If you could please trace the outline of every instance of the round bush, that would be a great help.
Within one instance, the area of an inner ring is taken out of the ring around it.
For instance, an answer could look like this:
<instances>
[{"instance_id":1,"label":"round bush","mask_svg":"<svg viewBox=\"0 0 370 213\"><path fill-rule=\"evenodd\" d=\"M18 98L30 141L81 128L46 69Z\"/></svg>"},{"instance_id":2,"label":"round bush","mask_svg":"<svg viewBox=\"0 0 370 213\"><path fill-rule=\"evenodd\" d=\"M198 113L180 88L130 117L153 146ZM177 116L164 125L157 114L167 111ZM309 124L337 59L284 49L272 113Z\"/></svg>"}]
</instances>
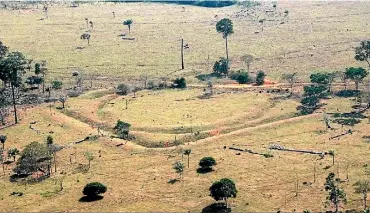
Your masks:
<instances>
[{"instance_id":1,"label":"round bush","mask_svg":"<svg viewBox=\"0 0 370 213\"><path fill-rule=\"evenodd\" d=\"M84 187L83 192L83 194L89 197L94 197L98 195L106 192L107 188L106 186L99 182L91 182L93 183L89 183Z\"/></svg>"},{"instance_id":2,"label":"round bush","mask_svg":"<svg viewBox=\"0 0 370 213\"><path fill-rule=\"evenodd\" d=\"M201 159L199 163L199 165L200 167L205 169L206 168L210 168L214 165L216 165L216 162L214 158L212 157L205 157Z\"/></svg>"}]
</instances>

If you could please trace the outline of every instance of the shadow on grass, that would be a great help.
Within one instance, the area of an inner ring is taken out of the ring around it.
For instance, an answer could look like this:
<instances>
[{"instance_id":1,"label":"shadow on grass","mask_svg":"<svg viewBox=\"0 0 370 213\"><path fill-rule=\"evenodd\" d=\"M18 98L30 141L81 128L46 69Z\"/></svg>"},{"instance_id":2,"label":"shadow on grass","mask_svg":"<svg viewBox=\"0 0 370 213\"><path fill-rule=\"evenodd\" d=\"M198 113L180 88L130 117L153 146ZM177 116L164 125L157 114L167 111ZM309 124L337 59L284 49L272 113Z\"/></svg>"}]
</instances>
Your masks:
<instances>
[{"instance_id":1,"label":"shadow on grass","mask_svg":"<svg viewBox=\"0 0 370 213\"><path fill-rule=\"evenodd\" d=\"M204 174L209 173L213 171L215 171L211 168L199 168L196 170L198 174Z\"/></svg>"},{"instance_id":2,"label":"shadow on grass","mask_svg":"<svg viewBox=\"0 0 370 213\"><path fill-rule=\"evenodd\" d=\"M334 113L335 120L334 118L333 123L341 124L342 125L353 126L361 122L362 119L367 118L367 117L360 113L347 113L339 114L341 113L336 113L335 115Z\"/></svg>"},{"instance_id":3,"label":"shadow on grass","mask_svg":"<svg viewBox=\"0 0 370 213\"><path fill-rule=\"evenodd\" d=\"M178 179L171 179L166 183L173 184L179 181Z\"/></svg>"},{"instance_id":4,"label":"shadow on grass","mask_svg":"<svg viewBox=\"0 0 370 213\"><path fill-rule=\"evenodd\" d=\"M227 208L226 205L227 204L221 203L214 203L210 205L205 207L202 209L202 213L229 213L231 212L231 208Z\"/></svg>"},{"instance_id":5,"label":"shadow on grass","mask_svg":"<svg viewBox=\"0 0 370 213\"><path fill-rule=\"evenodd\" d=\"M99 195L91 197L85 196L81 197L79 200L79 202L92 202L97 201L103 199L103 196Z\"/></svg>"},{"instance_id":6,"label":"shadow on grass","mask_svg":"<svg viewBox=\"0 0 370 213\"><path fill-rule=\"evenodd\" d=\"M357 97L359 95L359 91L353 90L342 90L335 93L335 95L339 97L347 97L345 98L352 97Z\"/></svg>"},{"instance_id":7,"label":"shadow on grass","mask_svg":"<svg viewBox=\"0 0 370 213\"><path fill-rule=\"evenodd\" d=\"M216 73L210 73L208 74L200 74L196 76L195 77L199 80L203 81L207 81L211 79L212 78L222 78L222 76L220 74Z\"/></svg>"}]
</instances>

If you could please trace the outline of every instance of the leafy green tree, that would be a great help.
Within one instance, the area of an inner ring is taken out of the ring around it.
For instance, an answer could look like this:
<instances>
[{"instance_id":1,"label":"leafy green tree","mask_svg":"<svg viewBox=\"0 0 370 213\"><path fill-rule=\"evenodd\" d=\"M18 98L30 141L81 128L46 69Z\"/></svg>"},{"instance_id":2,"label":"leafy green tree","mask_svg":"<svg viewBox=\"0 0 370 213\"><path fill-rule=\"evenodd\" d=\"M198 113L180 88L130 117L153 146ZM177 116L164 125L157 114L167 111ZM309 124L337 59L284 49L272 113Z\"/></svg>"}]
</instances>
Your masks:
<instances>
[{"instance_id":1,"label":"leafy green tree","mask_svg":"<svg viewBox=\"0 0 370 213\"><path fill-rule=\"evenodd\" d=\"M33 142L29 144L22 150L20 158L17 161L17 166L12 170L17 174L24 174L28 175L39 170L46 171L49 165L50 164L46 162L51 159L49 152L46 146L37 142Z\"/></svg>"},{"instance_id":2,"label":"leafy green tree","mask_svg":"<svg viewBox=\"0 0 370 213\"><path fill-rule=\"evenodd\" d=\"M225 202L226 206L228 206L227 199L230 198L235 198L237 194L238 191L237 190L235 184L232 180L227 178L224 178L220 180L213 183L210 188L210 196L211 196L217 201L222 200Z\"/></svg>"},{"instance_id":3,"label":"leafy green tree","mask_svg":"<svg viewBox=\"0 0 370 213\"><path fill-rule=\"evenodd\" d=\"M128 139L129 133L129 129L131 126L131 124L124 122L120 120L118 120L115 127L114 128L115 131L118 136L122 139Z\"/></svg>"},{"instance_id":4,"label":"leafy green tree","mask_svg":"<svg viewBox=\"0 0 370 213\"><path fill-rule=\"evenodd\" d=\"M339 205L341 203L345 203L347 202L346 197L346 195L343 189L339 188L339 179L335 179L335 175L334 173L330 173L326 179L326 181L324 185L325 189L325 190L329 192L328 196L326 198L328 202L332 203L335 207L335 213L338 213Z\"/></svg>"},{"instance_id":5,"label":"leafy green tree","mask_svg":"<svg viewBox=\"0 0 370 213\"><path fill-rule=\"evenodd\" d=\"M213 71L216 73L227 76L228 74L228 63L229 63L228 59L226 59L222 57L221 57L219 61L216 61L213 67Z\"/></svg>"},{"instance_id":6,"label":"leafy green tree","mask_svg":"<svg viewBox=\"0 0 370 213\"><path fill-rule=\"evenodd\" d=\"M15 162L15 160L16 156L20 154L20 151L16 148L10 148L8 151L8 157L12 157L13 158L13 162Z\"/></svg>"},{"instance_id":7,"label":"leafy green tree","mask_svg":"<svg viewBox=\"0 0 370 213\"><path fill-rule=\"evenodd\" d=\"M370 68L370 40L366 41L362 41L360 44L360 46L356 47L355 52L355 59L359 61L366 61Z\"/></svg>"},{"instance_id":8,"label":"leafy green tree","mask_svg":"<svg viewBox=\"0 0 370 213\"><path fill-rule=\"evenodd\" d=\"M17 111L16 106L16 100L17 98L15 94L15 89L21 86L22 82L21 76L24 74L25 68L26 63L27 65L27 61L23 54L19 52L10 52L6 57L1 60L0 61L0 77L3 82L11 83L10 84L10 88L11 86L13 104L14 112L15 123L18 123Z\"/></svg>"},{"instance_id":9,"label":"leafy green tree","mask_svg":"<svg viewBox=\"0 0 370 213\"><path fill-rule=\"evenodd\" d=\"M173 87L176 88L186 88L186 82L185 78L181 77L182 78L176 78L173 82Z\"/></svg>"},{"instance_id":10,"label":"leafy green tree","mask_svg":"<svg viewBox=\"0 0 370 213\"><path fill-rule=\"evenodd\" d=\"M259 71L257 74L256 79L256 84L259 85L263 85L265 80L266 75L263 71Z\"/></svg>"},{"instance_id":11,"label":"leafy green tree","mask_svg":"<svg viewBox=\"0 0 370 213\"><path fill-rule=\"evenodd\" d=\"M105 185L99 182L91 182L93 183L89 183L84 187L83 192L84 195L90 198L94 198L98 196L100 194L102 194L106 192L107 188Z\"/></svg>"},{"instance_id":12,"label":"leafy green tree","mask_svg":"<svg viewBox=\"0 0 370 213\"><path fill-rule=\"evenodd\" d=\"M183 179L183 172L185 167L183 163L178 161L178 163L177 161L174 165L173 163L173 168L176 172L177 173L179 174L179 178L180 180Z\"/></svg>"},{"instance_id":13,"label":"leafy green tree","mask_svg":"<svg viewBox=\"0 0 370 213\"><path fill-rule=\"evenodd\" d=\"M330 81L330 77L329 73L324 72L320 73L320 72L318 73L314 73L310 75L310 79L312 83L314 83L318 85L322 85L326 86L328 85Z\"/></svg>"},{"instance_id":14,"label":"leafy green tree","mask_svg":"<svg viewBox=\"0 0 370 213\"><path fill-rule=\"evenodd\" d=\"M189 169L190 161L190 155L192 151L191 149L185 149L184 152L184 154L188 156L188 167Z\"/></svg>"},{"instance_id":15,"label":"leafy green tree","mask_svg":"<svg viewBox=\"0 0 370 213\"><path fill-rule=\"evenodd\" d=\"M366 211L367 205L367 195L370 190L370 180L359 180L353 185L355 188L355 193L362 194L363 196L363 200L364 208Z\"/></svg>"},{"instance_id":16,"label":"leafy green tree","mask_svg":"<svg viewBox=\"0 0 370 213\"><path fill-rule=\"evenodd\" d=\"M0 141L2 144L2 149L3 151L5 147L5 143L7 139L7 136L3 135L0 135Z\"/></svg>"},{"instance_id":17,"label":"leafy green tree","mask_svg":"<svg viewBox=\"0 0 370 213\"><path fill-rule=\"evenodd\" d=\"M359 89L359 84L368 74L368 73L364 68L360 67L349 67L351 68L346 68L346 72L345 72L347 77L355 82L357 92Z\"/></svg>"},{"instance_id":18,"label":"leafy green tree","mask_svg":"<svg viewBox=\"0 0 370 213\"><path fill-rule=\"evenodd\" d=\"M84 155L85 157L88 161L88 167L90 170L91 162L94 158L94 155L90 152L85 152Z\"/></svg>"},{"instance_id":19,"label":"leafy green tree","mask_svg":"<svg viewBox=\"0 0 370 213\"><path fill-rule=\"evenodd\" d=\"M126 19L123 23L123 25L124 25L128 26L129 34L130 34L131 25L133 24L133 20L129 19L127 21Z\"/></svg>"},{"instance_id":20,"label":"leafy green tree","mask_svg":"<svg viewBox=\"0 0 370 213\"><path fill-rule=\"evenodd\" d=\"M216 24L216 28L217 32L222 34L222 35L225 40L226 53L226 57L227 61L229 61L228 46L228 36L234 33L233 28L233 24L231 20L227 18L223 18Z\"/></svg>"}]
</instances>

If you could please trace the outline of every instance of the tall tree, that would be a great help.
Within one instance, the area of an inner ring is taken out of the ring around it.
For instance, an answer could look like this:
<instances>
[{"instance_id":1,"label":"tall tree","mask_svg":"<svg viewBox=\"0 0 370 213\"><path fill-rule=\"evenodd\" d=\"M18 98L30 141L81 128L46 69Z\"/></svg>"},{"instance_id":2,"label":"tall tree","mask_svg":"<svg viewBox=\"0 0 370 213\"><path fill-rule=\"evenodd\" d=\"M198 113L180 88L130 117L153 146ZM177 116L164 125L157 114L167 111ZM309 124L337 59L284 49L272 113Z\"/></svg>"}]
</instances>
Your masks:
<instances>
[{"instance_id":1,"label":"tall tree","mask_svg":"<svg viewBox=\"0 0 370 213\"><path fill-rule=\"evenodd\" d=\"M5 150L5 143L7 139L7 136L3 135L0 135L0 141L2 145L2 149Z\"/></svg>"},{"instance_id":2,"label":"tall tree","mask_svg":"<svg viewBox=\"0 0 370 213\"><path fill-rule=\"evenodd\" d=\"M130 35L131 24L132 26L133 20L131 19L127 19L129 20L125 20L123 23L123 25L129 26L128 27L129 33Z\"/></svg>"},{"instance_id":3,"label":"tall tree","mask_svg":"<svg viewBox=\"0 0 370 213\"><path fill-rule=\"evenodd\" d=\"M225 39L226 55L226 59L229 60L228 47L228 36L234 33L233 28L233 24L231 20L227 18L223 18L225 19L221 19L216 25L216 28L217 32L222 34L223 38Z\"/></svg>"},{"instance_id":4,"label":"tall tree","mask_svg":"<svg viewBox=\"0 0 370 213\"><path fill-rule=\"evenodd\" d=\"M330 192L329 193L326 199L335 206L335 213L338 213L339 205L341 203L346 203L346 195L343 189L339 188L339 179L336 179L334 173L330 173L326 179L326 181L324 185L326 191Z\"/></svg>"},{"instance_id":5,"label":"tall tree","mask_svg":"<svg viewBox=\"0 0 370 213\"><path fill-rule=\"evenodd\" d=\"M21 78L24 73L25 69L25 66L27 63L26 59L21 52L10 52L4 59L0 60L0 75L3 79L2 80L6 82L10 83L10 85L12 93L12 98L14 111L15 123L18 123L17 111L16 106L16 102L15 89L20 87L22 83L22 79Z\"/></svg>"},{"instance_id":6,"label":"tall tree","mask_svg":"<svg viewBox=\"0 0 370 213\"><path fill-rule=\"evenodd\" d=\"M185 149L184 152L184 154L188 156L188 167L189 169L190 161L190 155L192 151L191 149Z\"/></svg>"},{"instance_id":7,"label":"tall tree","mask_svg":"<svg viewBox=\"0 0 370 213\"><path fill-rule=\"evenodd\" d=\"M370 190L370 180L359 180L353 185L355 190L355 193L361 194L363 195L363 199L364 209L366 209L367 205L367 195Z\"/></svg>"},{"instance_id":8,"label":"tall tree","mask_svg":"<svg viewBox=\"0 0 370 213\"><path fill-rule=\"evenodd\" d=\"M364 68L360 67L349 67L351 68L346 68L346 76L350 79L352 79L355 83L357 92L359 89L359 84L368 74L368 73Z\"/></svg>"}]
</instances>

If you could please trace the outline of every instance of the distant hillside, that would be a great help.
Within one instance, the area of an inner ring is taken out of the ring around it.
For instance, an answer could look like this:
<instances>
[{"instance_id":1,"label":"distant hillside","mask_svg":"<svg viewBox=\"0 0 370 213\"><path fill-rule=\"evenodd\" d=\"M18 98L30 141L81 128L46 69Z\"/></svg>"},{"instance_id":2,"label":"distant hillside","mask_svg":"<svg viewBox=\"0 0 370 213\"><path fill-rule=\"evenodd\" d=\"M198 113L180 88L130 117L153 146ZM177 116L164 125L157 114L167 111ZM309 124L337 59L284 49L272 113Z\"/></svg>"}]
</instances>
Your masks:
<instances>
[{"instance_id":1,"label":"distant hillside","mask_svg":"<svg viewBox=\"0 0 370 213\"><path fill-rule=\"evenodd\" d=\"M207 1L201 0L185 1L187 0L181 1L171 1L169 0L165 1L161 0L106 0L109 2L149 2L168 3L176 4L191 5L205 7L221 7L230 6L235 4L238 2L235 0L219 0Z\"/></svg>"}]
</instances>

